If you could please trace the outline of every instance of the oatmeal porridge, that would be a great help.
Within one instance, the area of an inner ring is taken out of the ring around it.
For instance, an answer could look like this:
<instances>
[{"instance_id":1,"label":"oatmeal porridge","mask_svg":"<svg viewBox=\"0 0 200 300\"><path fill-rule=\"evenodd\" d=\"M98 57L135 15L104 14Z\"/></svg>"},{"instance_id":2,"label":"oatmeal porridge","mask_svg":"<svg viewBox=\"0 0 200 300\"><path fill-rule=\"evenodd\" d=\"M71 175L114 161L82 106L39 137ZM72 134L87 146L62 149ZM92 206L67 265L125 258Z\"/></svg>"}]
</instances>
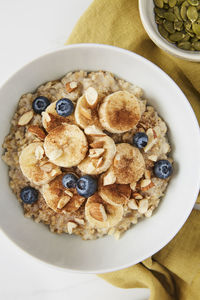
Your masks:
<instances>
[{"instance_id":1,"label":"oatmeal porridge","mask_svg":"<svg viewBox=\"0 0 200 300\"><path fill-rule=\"evenodd\" d=\"M10 187L22 205L25 216L48 225L51 231L55 233L64 233L79 235L85 240L98 238L104 235L112 235L117 239L127 230L141 218L149 218L157 207L164 194L172 173L172 159L168 155L170 148L167 136L167 126L155 110L145 98L142 89L113 75L109 72L102 71L94 72L77 71L66 74L62 79L51 81L42 85L33 93L25 94L20 98L17 109L11 122L10 132L5 138L3 145L4 150L3 159L9 168Z\"/></svg>"}]
</instances>

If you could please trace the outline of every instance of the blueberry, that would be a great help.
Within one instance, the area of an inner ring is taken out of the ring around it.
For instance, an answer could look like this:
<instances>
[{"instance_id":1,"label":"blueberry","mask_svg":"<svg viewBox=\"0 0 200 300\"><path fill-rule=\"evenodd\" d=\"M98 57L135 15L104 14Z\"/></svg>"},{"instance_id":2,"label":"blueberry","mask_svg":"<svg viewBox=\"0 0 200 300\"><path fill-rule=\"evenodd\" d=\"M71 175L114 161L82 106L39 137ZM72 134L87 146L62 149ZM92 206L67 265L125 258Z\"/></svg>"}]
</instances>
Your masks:
<instances>
[{"instance_id":1,"label":"blueberry","mask_svg":"<svg viewBox=\"0 0 200 300\"><path fill-rule=\"evenodd\" d=\"M163 160L165 159L161 160L160 160L155 163L154 168L154 172L155 176L159 178L164 179L168 178L172 173L173 169L171 163L167 160Z\"/></svg>"},{"instance_id":2,"label":"blueberry","mask_svg":"<svg viewBox=\"0 0 200 300\"><path fill-rule=\"evenodd\" d=\"M28 186L27 186L23 188L20 193L20 196L23 202L27 204L31 204L37 201L38 199L38 192L35 188Z\"/></svg>"},{"instance_id":3,"label":"blueberry","mask_svg":"<svg viewBox=\"0 0 200 300\"><path fill-rule=\"evenodd\" d=\"M94 194L97 190L97 180L92 177L88 175L86 175L81 177L80 177L78 181L77 182L76 188L79 195L80 195L87 198Z\"/></svg>"},{"instance_id":4,"label":"blueberry","mask_svg":"<svg viewBox=\"0 0 200 300\"><path fill-rule=\"evenodd\" d=\"M56 110L59 115L64 117L68 116L72 114L74 110L74 105L71 100L66 98L63 98L58 101L57 100L56 106Z\"/></svg>"},{"instance_id":5,"label":"blueberry","mask_svg":"<svg viewBox=\"0 0 200 300\"><path fill-rule=\"evenodd\" d=\"M137 132L133 137L133 145L138 148L140 149L145 147L147 145L148 141L148 136L143 132Z\"/></svg>"},{"instance_id":6,"label":"blueberry","mask_svg":"<svg viewBox=\"0 0 200 300\"><path fill-rule=\"evenodd\" d=\"M36 98L35 99L32 104L32 107L35 112L39 114L40 114L44 111L46 110L47 106L51 105L50 104L50 103L49 99L43 96L40 96Z\"/></svg>"},{"instance_id":7,"label":"blueberry","mask_svg":"<svg viewBox=\"0 0 200 300\"><path fill-rule=\"evenodd\" d=\"M77 180L78 180L77 176L71 173L67 173L69 174L64 175L62 179L62 183L65 188L75 188L76 186Z\"/></svg>"}]
</instances>

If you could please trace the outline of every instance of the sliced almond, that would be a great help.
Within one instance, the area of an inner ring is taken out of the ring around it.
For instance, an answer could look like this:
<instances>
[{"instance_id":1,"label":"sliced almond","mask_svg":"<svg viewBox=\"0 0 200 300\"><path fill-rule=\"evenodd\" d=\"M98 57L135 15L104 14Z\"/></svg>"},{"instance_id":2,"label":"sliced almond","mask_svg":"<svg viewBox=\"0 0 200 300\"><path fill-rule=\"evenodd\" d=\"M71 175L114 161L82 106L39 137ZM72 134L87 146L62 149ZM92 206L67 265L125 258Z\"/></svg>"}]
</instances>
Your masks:
<instances>
[{"instance_id":1,"label":"sliced almond","mask_svg":"<svg viewBox=\"0 0 200 300\"><path fill-rule=\"evenodd\" d=\"M47 163L41 166L40 167L41 171L42 169L43 171L48 173L52 171L53 165L51 163Z\"/></svg>"},{"instance_id":2,"label":"sliced almond","mask_svg":"<svg viewBox=\"0 0 200 300\"><path fill-rule=\"evenodd\" d=\"M97 141L92 143L89 145L91 148L103 148L104 144L104 141Z\"/></svg>"},{"instance_id":3,"label":"sliced almond","mask_svg":"<svg viewBox=\"0 0 200 300\"><path fill-rule=\"evenodd\" d=\"M46 135L43 129L36 125L31 125L30 127L29 125L28 132L29 132L33 134L37 137L42 140L44 140Z\"/></svg>"},{"instance_id":4,"label":"sliced almond","mask_svg":"<svg viewBox=\"0 0 200 300\"><path fill-rule=\"evenodd\" d=\"M73 228L74 230L77 226L77 224L73 222L68 222L67 225L67 229L69 234L72 234L73 232Z\"/></svg>"},{"instance_id":5,"label":"sliced almond","mask_svg":"<svg viewBox=\"0 0 200 300\"><path fill-rule=\"evenodd\" d=\"M51 160L54 160L58 158L63 154L63 150L61 149L57 149L53 151L52 151L49 156L50 161Z\"/></svg>"},{"instance_id":6,"label":"sliced almond","mask_svg":"<svg viewBox=\"0 0 200 300\"><path fill-rule=\"evenodd\" d=\"M78 85L77 82L71 81L73 82L69 82L65 84L67 85L65 86L68 93L70 93L76 89Z\"/></svg>"},{"instance_id":7,"label":"sliced almond","mask_svg":"<svg viewBox=\"0 0 200 300\"><path fill-rule=\"evenodd\" d=\"M154 185L154 183L149 179L145 179L141 181L141 185L140 186L142 191L146 191L153 187Z\"/></svg>"},{"instance_id":8,"label":"sliced almond","mask_svg":"<svg viewBox=\"0 0 200 300\"><path fill-rule=\"evenodd\" d=\"M136 188L136 182L134 182L130 184L130 188L134 191Z\"/></svg>"},{"instance_id":9,"label":"sliced almond","mask_svg":"<svg viewBox=\"0 0 200 300\"><path fill-rule=\"evenodd\" d=\"M151 174L150 170L145 170L144 177L145 175L145 179L151 179Z\"/></svg>"},{"instance_id":10,"label":"sliced almond","mask_svg":"<svg viewBox=\"0 0 200 300\"><path fill-rule=\"evenodd\" d=\"M18 122L18 125L22 126L26 125L30 122L33 117L33 111L31 111L33 110L29 111L23 114L20 118Z\"/></svg>"},{"instance_id":11,"label":"sliced almond","mask_svg":"<svg viewBox=\"0 0 200 300\"><path fill-rule=\"evenodd\" d=\"M84 219L76 218L74 218L74 221L80 225L84 225L85 223Z\"/></svg>"},{"instance_id":12,"label":"sliced almond","mask_svg":"<svg viewBox=\"0 0 200 300\"><path fill-rule=\"evenodd\" d=\"M134 193L133 194L134 199L139 200L143 199L143 196L140 194L136 192Z\"/></svg>"},{"instance_id":13,"label":"sliced almond","mask_svg":"<svg viewBox=\"0 0 200 300\"><path fill-rule=\"evenodd\" d=\"M138 205L136 201L134 200L136 199L130 199L128 203L128 207L131 209L136 210L138 209Z\"/></svg>"},{"instance_id":14,"label":"sliced almond","mask_svg":"<svg viewBox=\"0 0 200 300\"><path fill-rule=\"evenodd\" d=\"M97 105L98 101L98 93L95 88L91 87L90 87L86 90L85 95L85 97L90 107L91 106L93 108Z\"/></svg>"},{"instance_id":15,"label":"sliced almond","mask_svg":"<svg viewBox=\"0 0 200 300\"><path fill-rule=\"evenodd\" d=\"M52 177L56 175L58 172L58 171L54 169L54 170L51 171L51 175Z\"/></svg>"},{"instance_id":16,"label":"sliced almond","mask_svg":"<svg viewBox=\"0 0 200 300\"><path fill-rule=\"evenodd\" d=\"M155 160L156 162L158 158L157 155L151 155L147 157L149 158L148 159L155 162Z\"/></svg>"},{"instance_id":17,"label":"sliced almond","mask_svg":"<svg viewBox=\"0 0 200 300\"><path fill-rule=\"evenodd\" d=\"M43 158L44 154L44 150L42 146L38 146L35 150L35 156L37 160L41 160Z\"/></svg>"},{"instance_id":18,"label":"sliced almond","mask_svg":"<svg viewBox=\"0 0 200 300\"><path fill-rule=\"evenodd\" d=\"M120 231L116 231L114 234L114 238L117 240L119 240L121 235Z\"/></svg>"},{"instance_id":19,"label":"sliced almond","mask_svg":"<svg viewBox=\"0 0 200 300\"><path fill-rule=\"evenodd\" d=\"M47 123L51 121L51 119L50 115L46 112L44 112L46 111L42 112L42 116Z\"/></svg>"},{"instance_id":20,"label":"sliced almond","mask_svg":"<svg viewBox=\"0 0 200 300\"><path fill-rule=\"evenodd\" d=\"M69 196L63 196L59 201L57 205L57 208L60 209L61 209L69 202L70 198Z\"/></svg>"},{"instance_id":21,"label":"sliced almond","mask_svg":"<svg viewBox=\"0 0 200 300\"><path fill-rule=\"evenodd\" d=\"M102 136L106 136L106 134L100 129L94 125L93 125L86 127L85 130L84 129L86 135L96 136L100 137Z\"/></svg>"},{"instance_id":22,"label":"sliced almond","mask_svg":"<svg viewBox=\"0 0 200 300\"><path fill-rule=\"evenodd\" d=\"M139 203L138 212L142 214L146 213L148 209L148 200L146 199L142 199L144 200L140 200Z\"/></svg>"},{"instance_id":23,"label":"sliced almond","mask_svg":"<svg viewBox=\"0 0 200 300\"><path fill-rule=\"evenodd\" d=\"M92 217L97 220L101 222L105 222L107 220L107 216L104 206L100 203L91 203L90 205L89 212Z\"/></svg>"},{"instance_id":24,"label":"sliced almond","mask_svg":"<svg viewBox=\"0 0 200 300\"><path fill-rule=\"evenodd\" d=\"M154 145L155 143L156 145L157 139L157 138L153 136L155 135L153 130L154 129L150 128L146 131L146 133L148 137L148 142L146 146L144 147L144 151L145 153L149 151Z\"/></svg>"},{"instance_id":25,"label":"sliced almond","mask_svg":"<svg viewBox=\"0 0 200 300\"><path fill-rule=\"evenodd\" d=\"M86 119L91 120L92 118L91 110L84 107L81 107L80 110L81 113Z\"/></svg>"},{"instance_id":26,"label":"sliced almond","mask_svg":"<svg viewBox=\"0 0 200 300\"><path fill-rule=\"evenodd\" d=\"M103 162L103 157L100 157L97 162L97 168L101 166L102 166Z\"/></svg>"},{"instance_id":27,"label":"sliced almond","mask_svg":"<svg viewBox=\"0 0 200 300\"><path fill-rule=\"evenodd\" d=\"M146 217L148 218L152 216L153 211L155 208L155 206L152 206L146 211L145 216Z\"/></svg>"},{"instance_id":28,"label":"sliced almond","mask_svg":"<svg viewBox=\"0 0 200 300\"><path fill-rule=\"evenodd\" d=\"M88 156L92 158L98 158L102 156L105 151L105 149L101 148L93 148L95 149L90 149L89 151L89 155Z\"/></svg>"},{"instance_id":29,"label":"sliced almond","mask_svg":"<svg viewBox=\"0 0 200 300\"><path fill-rule=\"evenodd\" d=\"M116 181L116 176L115 176L113 171L108 171L108 172L103 178L103 184L104 186L114 184Z\"/></svg>"},{"instance_id":30,"label":"sliced almond","mask_svg":"<svg viewBox=\"0 0 200 300\"><path fill-rule=\"evenodd\" d=\"M71 191L67 190L65 190L64 193L67 194L71 199L73 197L73 193Z\"/></svg>"}]
</instances>

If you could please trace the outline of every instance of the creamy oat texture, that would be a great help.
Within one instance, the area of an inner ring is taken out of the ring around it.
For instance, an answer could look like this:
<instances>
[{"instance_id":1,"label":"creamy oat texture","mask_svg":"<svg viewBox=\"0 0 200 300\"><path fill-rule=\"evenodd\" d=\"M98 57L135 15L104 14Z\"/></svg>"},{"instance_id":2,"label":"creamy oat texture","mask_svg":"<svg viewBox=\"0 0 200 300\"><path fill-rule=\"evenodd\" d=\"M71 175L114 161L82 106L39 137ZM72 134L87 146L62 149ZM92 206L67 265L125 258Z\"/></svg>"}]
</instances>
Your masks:
<instances>
[{"instance_id":1,"label":"creamy oat texture","mask_svg":"<svg viewBox=\"0 0 200 300\"><path fill-rule=\"evenodd\" d=\"M101 71L93 72L78 71L69 73L60 80L51 81L39 87L35 93L29 93L22 96L12 120L10 131L3 144L5 151L3 159L9 167L10 186L23 206L25 216L48 225L53 233L66 233L79 235L84 239L95 239L107 234L112 235L117 239L128 229L140 219L145 217L149 218L157 207L166 189L169 179L160 179L155 177L152 170L155 162L161 159L167 159L172 162L168 155L170 147L167 137L167 127L165 123L159 116L153 107L149 105L144 97L142 89L114 76L110 73ZM98 179L98 192L87 199L78 195L75 189L66 190L61 183L62 175L72 171L79 176L86 174L90 174ZM76 111L69 117L59 117L55 110L55 102L62 98L67 98L73 101ZM20 190L28 184L40 191L38 201L33 204L23 204L20 198ZM52 102L41 115L33 112L32 105L33 100L39 96L45 96ZM148 137L148 143L144 149L139 149L132 146L132 139L135 132L145 132ZM60 135L61 148L55 148L51 140ZM74 136L78 138L78 147L80 146L80 154L73 148ZM29 146L29 158L33 157L30 161L27 157L27 146ZM66 145L68 138L72 142ZM64 133L66 141L62 139ZM73 128L73 134L69 134ZM131 117L127 121L127 116Z\"/></svg>"}]
</instances>

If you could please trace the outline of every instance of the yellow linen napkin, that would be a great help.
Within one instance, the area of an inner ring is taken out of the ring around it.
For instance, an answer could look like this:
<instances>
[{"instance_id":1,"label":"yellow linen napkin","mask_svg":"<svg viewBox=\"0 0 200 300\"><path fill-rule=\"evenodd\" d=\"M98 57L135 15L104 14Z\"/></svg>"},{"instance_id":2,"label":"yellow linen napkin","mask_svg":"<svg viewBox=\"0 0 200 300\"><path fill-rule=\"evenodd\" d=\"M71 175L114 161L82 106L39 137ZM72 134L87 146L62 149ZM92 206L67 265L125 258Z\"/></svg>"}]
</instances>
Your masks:
<instances>
[{"instance_id":1,"label":"yellow linen napkin","mask_svg":"<svg viewBox=\"0 0 200 300\"><path fill-rule=\"evenodd\" d=\"M171 76L183 91L190 102L200 123L200 63L189 62L173 57L159 49L148 37L142 25L140 20L137 0L94 0L92 4L78 22L66 44L81 43L99 43L112 45L127 49L137 53L145 57L160 67ZM186 223L173 240L166 246L152 257L138 264L123 270L100 275L100 277L114 285L123 288L146 287L150 288L151 292L150 300L166 300L170 299L191 300L200 300L200 211L193 210ZM198 199L200 204L200 195Z\"/></svg>"}]
</instances>

